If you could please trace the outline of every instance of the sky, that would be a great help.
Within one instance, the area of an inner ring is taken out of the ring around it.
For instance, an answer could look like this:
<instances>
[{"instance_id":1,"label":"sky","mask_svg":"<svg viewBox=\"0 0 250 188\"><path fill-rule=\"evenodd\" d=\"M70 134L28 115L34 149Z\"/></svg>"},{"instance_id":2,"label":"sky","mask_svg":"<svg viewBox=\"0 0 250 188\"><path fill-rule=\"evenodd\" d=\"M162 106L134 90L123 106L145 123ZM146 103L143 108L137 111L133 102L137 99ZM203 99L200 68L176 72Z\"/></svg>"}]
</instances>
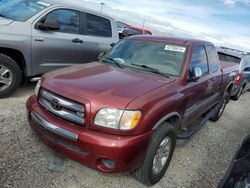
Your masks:
<instances>
[{"instance_id":1,"label":"sky","mask_svg":"<svg viewBox=\"0 0 250 188\"><path fill-rule=\"evenodd\" d=\"M103 10L103 14L108 14L118 20L123 21L136 26L142 27L143 23L145 19L145 28L152 30L154 34L160 35L184 37L199 38L197 39L209 40L219 46L224 46L241 50L250 51L250 0L136 0L132 1L128 0L73 0L73 1L84 4L88 8L100 11L100 4L101 2L105 3Z\"/></svg>"}]
</instances>

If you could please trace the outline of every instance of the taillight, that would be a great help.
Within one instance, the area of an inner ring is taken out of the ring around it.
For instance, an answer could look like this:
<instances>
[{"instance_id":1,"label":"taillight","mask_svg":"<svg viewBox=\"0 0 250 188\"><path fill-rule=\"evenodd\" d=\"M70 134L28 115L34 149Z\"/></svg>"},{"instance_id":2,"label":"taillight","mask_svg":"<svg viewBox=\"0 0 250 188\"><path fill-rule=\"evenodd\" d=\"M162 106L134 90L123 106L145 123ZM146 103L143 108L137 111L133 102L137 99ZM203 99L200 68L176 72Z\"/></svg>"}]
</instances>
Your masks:
<instances>
[{"instance_id":1,"label":"taillight","mask_svg":"<svg viewBox=\"0 0 250 188\"><path fill-rule=\"evenodd\" d=\"M240 85L241 81L243 77L243 73L239 73L234 82L235 84Z\"/></svg>"}]
</instances>

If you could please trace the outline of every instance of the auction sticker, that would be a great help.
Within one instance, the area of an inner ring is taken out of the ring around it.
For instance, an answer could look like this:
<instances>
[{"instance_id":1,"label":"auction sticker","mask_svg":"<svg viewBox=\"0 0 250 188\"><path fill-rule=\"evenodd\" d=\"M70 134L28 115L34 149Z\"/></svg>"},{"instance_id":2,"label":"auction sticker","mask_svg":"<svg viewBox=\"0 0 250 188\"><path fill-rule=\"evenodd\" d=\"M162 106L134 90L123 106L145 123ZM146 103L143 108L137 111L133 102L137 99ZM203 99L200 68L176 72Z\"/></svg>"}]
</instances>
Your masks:
<instances>
[{"instance_id":1,"label":"auction sticker","mask_svg":"<svg viewBox=\"0 0 250 188\"><path fill-rule=\"evenodd\" d=\"M37 4L47 7L51 6L52 5L48 3L43 1L38 1Z\"/></svg>"},{"instance_id":2,"label":"auction sticker","mask_svg":"<svg viewBox=\"0 0 250 188\"><path fill-rule=\"evenodd\" d=\"M170 45L166 45L164 50L177 52L184 53L185 53L186 49L185 47Z\"/></svg>"}]
</instances>

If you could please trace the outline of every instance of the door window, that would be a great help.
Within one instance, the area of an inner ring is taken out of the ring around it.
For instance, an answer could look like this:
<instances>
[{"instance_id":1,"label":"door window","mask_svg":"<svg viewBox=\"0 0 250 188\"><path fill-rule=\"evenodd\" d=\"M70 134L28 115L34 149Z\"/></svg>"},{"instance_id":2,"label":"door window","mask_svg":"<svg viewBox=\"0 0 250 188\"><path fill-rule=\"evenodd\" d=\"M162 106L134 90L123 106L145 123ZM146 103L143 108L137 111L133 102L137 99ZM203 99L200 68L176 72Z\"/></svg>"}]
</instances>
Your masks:
<instances>
[{"instance_id":1,"label":"door window","mask_svg":"<svg viewBox=\"0 0 250 188\"><path fill-rule=\"evenodd\" d=\"M208 64L205 48L202 46L198 46L193 48L192 56L190 64L190 68L191 70L196 67L202 68L201 69L203 74L208 72Z\"/></svg>"},{"instance_id":2,"label":"door window","mask_svg":"<svg viewBox=\"0 0 250 188\"><path fill-rule=\"evenodd\" d=\"M87 21L87 25L86 34L88 35L97 36L108 37L112 37L112 31L111 24L110 20L107 19L102 17L87 13L86 15Z\"/></svg>"},{"instance_id":3,"label":"door window","mask_svg":"<svg viewBox=\"0 0 250 188\"><path fill-rule=\"evenodd\" d=\"M55 18L57 18L59 26L59 30L56 30L56 32L60 32L74 34L78 34L79 32L79 27L80 19L79 12L77 11L66 9L58 9L60 10L56 10L50 13L46 16L46 19Z\"/></svg>"},{"instance_id":4,"label":"door window","mask_svg":"<svg viewBox=\"0 0 250 188\"><path fill-rule=\"evenodd\" d=\"M213 73L219 70L220 66L220 62L219 61L217 52L214 46L210 45L208 45L207 48L207 53L209 61L209 68L211 73Z\"/></svg>"}]
</instances>

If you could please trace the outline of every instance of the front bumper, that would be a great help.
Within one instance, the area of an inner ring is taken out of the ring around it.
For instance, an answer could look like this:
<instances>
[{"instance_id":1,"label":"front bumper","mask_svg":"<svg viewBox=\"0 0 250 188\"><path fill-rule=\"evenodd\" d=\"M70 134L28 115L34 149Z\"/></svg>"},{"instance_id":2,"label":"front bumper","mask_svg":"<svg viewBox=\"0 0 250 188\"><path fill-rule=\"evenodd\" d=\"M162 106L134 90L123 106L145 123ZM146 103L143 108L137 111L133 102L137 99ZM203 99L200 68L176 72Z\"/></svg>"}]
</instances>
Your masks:
<instances>
[{"instance_id":1,"label":"front bumper","mask_svg":"<svg viewBox=\"0 0 250 188\"><path fill-rule=\"evenodd\" d=\"M31 96L26 103L28 120L30 125L32 128L42 141L55 150L79 162L84 165L102 172L111 173L129 172L139 167L143 162L152 133L135 136L120 136L114 135L93 131L87 128L79 126L59 118L43 109L37 102L37 96ZM113 161L115 165L115 167L111 169L105 166L102 159L107 159Z\"/></svg>"}]
</instances>

